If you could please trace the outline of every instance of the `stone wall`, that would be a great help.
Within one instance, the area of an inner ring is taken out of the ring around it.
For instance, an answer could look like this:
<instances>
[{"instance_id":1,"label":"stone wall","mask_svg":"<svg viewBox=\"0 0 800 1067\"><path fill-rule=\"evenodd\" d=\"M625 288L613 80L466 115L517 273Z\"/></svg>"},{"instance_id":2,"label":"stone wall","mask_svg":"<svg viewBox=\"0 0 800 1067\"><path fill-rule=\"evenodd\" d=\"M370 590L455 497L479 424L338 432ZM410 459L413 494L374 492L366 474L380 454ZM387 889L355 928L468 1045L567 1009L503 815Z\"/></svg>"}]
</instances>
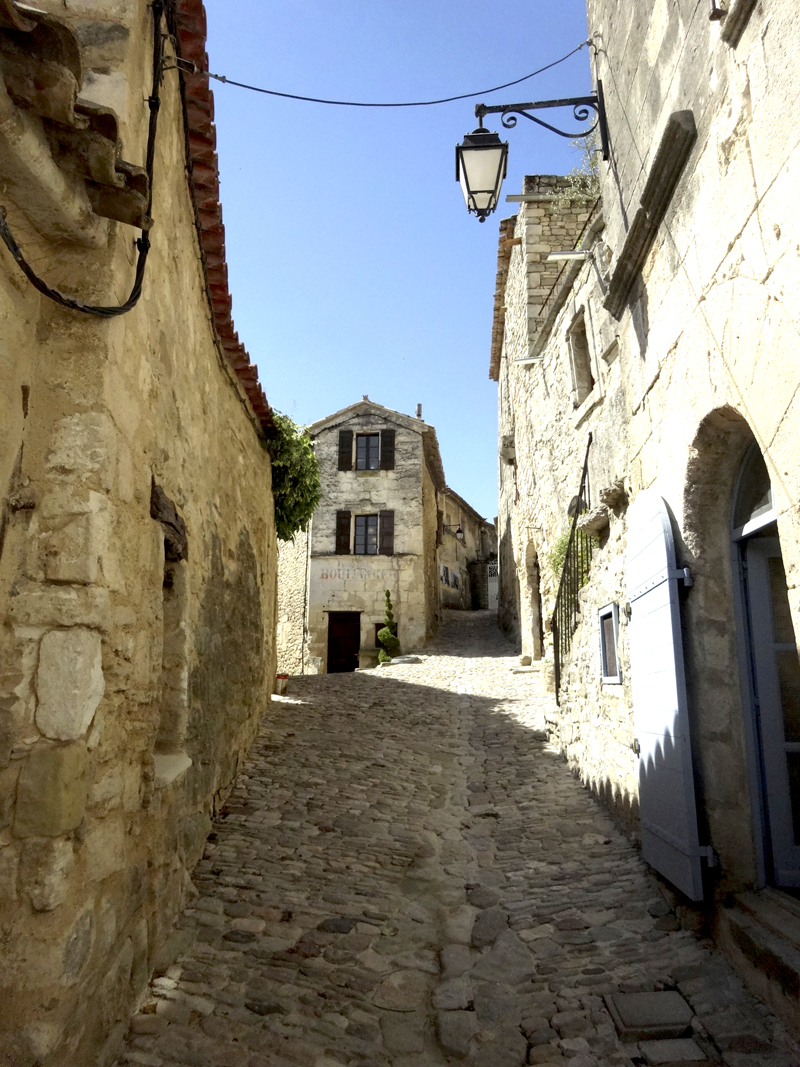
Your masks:
<instances>
[{"instance_id":1,"label":"stone wall","mask_svg":"<svg viewBox=\"0 0 800 1067\"><path fill-rule=\"evenodd\" d=\"M274 664L275 542L268 456L258 420L215 341L186 168L183 108L175 71L164 74L156 154L152 244L141 302L131 313L109 321L80 315L41 298L0 248L0 369L0 497L0 904L4 943L0 998L0 1063L21 1067L108 1063L154 968L169 960L173 923L192 889L189 874L201 853L212 815L223 802L269 700ZM60 215L47 203L5 201L15 232L43 277L83 300L116 304L131 289L135 229L80 211L82 193L77 186ZM152 25L148 4L59 4L45 0L44 6L74 26L83 47L86 94L118 109L125 156L140 162L146 141ZM82 223L67 240L62 223L71 210ZM16 165L7 153L0 167Z\"/></svg>"},{"instance_id":2,"label":"stone wall","mask_svg":"<svg viewBox=\"0 0 800 1067\"><path fill-rule=\"evenodd\" d=\"M621 686L600 682L597 610L613 601L625 607L626 504L642 489L654 486L674 516L679 564L691 567L695 585L683 596L682 612L700 837L713 845L721 862L710 877L718 895L765 881L762 824L748 744L747 694L740 687L741 627L737 635L730 536L730 511L736 476L747 447L754 439L765 457L772 483L795 632L800 632L800 527L797 510L800 373L793 358L800 330L797 255L800 234L790 192L800 175L796 134L781 118L798 100L797 59L789 43L796 11L790 2L754 7L738 41L694 3L655 3L645 14L606 0L589 0L589 31L599 34L598 75L604 80L613 158L599 168L604 211L579 237L595 256L565 277L563 303L548 301L531 317L526 285L532 212L550 209L532 200L522 204L515 222L501 226L501 254L507 258L503 322L496 314L492 361L500 381L500 445L510 436L516 462L501 465L501 563L516 572L516 582L505 576L505 612L520 599L524 650L528 563L537 557L545 618L550 610L556 582L545 563L555 539L569 524L569 501L576 495L589 431L594 435L588 460L592 505L605 505L595 527L598 540L562 685L562 703L550 726L574 768L634 825L638 793L625 616L620 611ZM571 340L578 315L583 315L594 385L584 397L576 388ZM669 136L671 116L691 111L697 135L681 158ZM664 192L656 216L640 206L654 188ZM619 307L612 300L627 272L630 284ZM515 365L510 361L534 352L542 361ZM552 226L542 244L562 245ZM522 242L504 250L510 236Z\"/></svg>"},{"instance_id":3,"label":"stone wall","mask_svg":"<svg viewBox=\"0 0 800 1067\"><path fill-rule=\"evenodd\" d=\"M291 542L278 541L278 594L276 642L277 650L277 668L280 673L297 674L305 673L304 649L307 585L308 545L308 529L297 533Z\"/></svg>"}]
</instances>

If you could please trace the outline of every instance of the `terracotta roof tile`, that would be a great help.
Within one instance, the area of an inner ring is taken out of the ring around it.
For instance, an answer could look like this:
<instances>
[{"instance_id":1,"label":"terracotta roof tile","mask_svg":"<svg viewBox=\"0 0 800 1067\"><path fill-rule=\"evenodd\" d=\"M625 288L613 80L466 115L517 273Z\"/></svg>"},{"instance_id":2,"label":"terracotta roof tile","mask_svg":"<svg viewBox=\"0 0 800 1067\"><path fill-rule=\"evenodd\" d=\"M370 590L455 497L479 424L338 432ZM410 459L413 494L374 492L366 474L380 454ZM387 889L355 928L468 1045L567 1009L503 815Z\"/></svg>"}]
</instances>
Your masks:
<instances>
[{"instance_id":1,"label":"terracotta roof tile","mask_svg":"<svg viewBox=\"0 0 800 1067\"><path fill-rule=\"evenodd\" d=\"M233 326L225 251L222 209L219 200L219 182L213 95L206 78L181 74L181 82L187 126L186 139L191 186L206 276L206 286L212 317L222 353L243 387L253 412L268 435L274 428L271 409L258 379L257 368L253 365ZM206 15L202 0L175 0L173 9L178 52L181 58L192 61L202 70L209 70L206 50Z\"/></svg>"}]
</instances>

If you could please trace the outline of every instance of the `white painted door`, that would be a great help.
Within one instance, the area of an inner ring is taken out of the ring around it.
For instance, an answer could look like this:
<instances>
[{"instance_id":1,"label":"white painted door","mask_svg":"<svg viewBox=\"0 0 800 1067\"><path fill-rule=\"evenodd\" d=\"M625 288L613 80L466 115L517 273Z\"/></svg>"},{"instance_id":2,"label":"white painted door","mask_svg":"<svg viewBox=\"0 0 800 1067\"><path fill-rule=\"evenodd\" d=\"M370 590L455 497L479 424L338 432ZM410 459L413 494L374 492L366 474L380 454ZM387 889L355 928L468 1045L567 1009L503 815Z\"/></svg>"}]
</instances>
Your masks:
<instances>
[{"instance_id":1,"label":"white painted door","mask_svg":"<svg viewBox=\"0 0 800 1067\"><path fill-rule=\"evenodd\" d=\"M635 748L637 753L643 858L692 900L703 899L701 856L706 853L699 845L678 594L678 576L670 517L663 499L652 489L639 492L628 512L629 529L626 562L627 592L631 610L629 624L630 666L633 695Z\"/></svg>"}]
</instances>

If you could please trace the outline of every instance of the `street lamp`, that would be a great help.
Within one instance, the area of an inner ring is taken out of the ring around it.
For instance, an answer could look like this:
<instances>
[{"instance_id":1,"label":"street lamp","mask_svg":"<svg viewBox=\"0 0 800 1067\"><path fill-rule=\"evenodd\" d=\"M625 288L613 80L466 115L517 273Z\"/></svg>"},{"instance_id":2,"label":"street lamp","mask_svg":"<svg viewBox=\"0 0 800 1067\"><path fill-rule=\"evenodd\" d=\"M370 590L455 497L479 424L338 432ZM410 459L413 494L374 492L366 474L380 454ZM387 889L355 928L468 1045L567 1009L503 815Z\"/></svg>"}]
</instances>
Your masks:
<instances>
[{"instance_id":1,"label":"street lamp","mask_svg":"<svg viewBox=\"0 0 800 1067\"><path fill-rule=\"evenodd\" d=\"M478 217L480 222L484 222L486 218L495 208L499 198L502 182L507 172L508 142L501 142L497 133L486 130L481 125L478 129L465 135L464 142L456 147L456 179L460 183L468 211Z\"/></svg>"},{"instance_id":2,"label":"street lamp","mask_svg":"<svg viewBox=\"0 0 800 1067\"><path fill-rule=\"evenodd\" d=\"M606 161L609 157L609 143L602 84L599 80L596 93L574 98L506 105L476 105L475 112L480 127L466 135L462 144L456 146L456 180L460 183L468 211L482 222L497 208L502 183L507 170L508 142L502 142L497 134L484 128L483 121L486 114L500 114L502 126L510 129L516 126L520 115L560 136L570 139L587 138L597 129L600 137L602 157ZM584 124L594 112L595 120L589 128L576 131L561 130L529 112L559 107L572 107L574 120Z\"/></svg>"}]
</instances>

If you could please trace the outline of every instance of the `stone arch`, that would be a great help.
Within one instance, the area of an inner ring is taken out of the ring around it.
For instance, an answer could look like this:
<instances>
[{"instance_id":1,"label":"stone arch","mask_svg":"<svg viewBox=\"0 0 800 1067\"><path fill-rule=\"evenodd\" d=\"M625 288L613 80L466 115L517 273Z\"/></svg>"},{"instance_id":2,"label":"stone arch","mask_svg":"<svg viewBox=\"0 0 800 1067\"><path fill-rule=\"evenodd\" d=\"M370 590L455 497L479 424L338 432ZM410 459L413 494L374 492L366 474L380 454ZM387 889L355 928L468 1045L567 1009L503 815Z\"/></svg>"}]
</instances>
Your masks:
<instances>
[{"instance_id":1,"label":"stone arch","mask_svg":"<svg viewBox=\"0 0 800 1067\"><path fill-rule=\"evenodd\" d=\"M700 830L721 856L721 891L735 891L757 881L754 810L749 789L747 727L741 685L734 602L734 570L731 557L730 514L737 477L744 455L756 438L746 418L732 406L724 405L708 413L699 424L689 450L684 487L682 564L690 565L695 584L685 596L683 607L685 654Z\"/></svg>"}]
</instances>

